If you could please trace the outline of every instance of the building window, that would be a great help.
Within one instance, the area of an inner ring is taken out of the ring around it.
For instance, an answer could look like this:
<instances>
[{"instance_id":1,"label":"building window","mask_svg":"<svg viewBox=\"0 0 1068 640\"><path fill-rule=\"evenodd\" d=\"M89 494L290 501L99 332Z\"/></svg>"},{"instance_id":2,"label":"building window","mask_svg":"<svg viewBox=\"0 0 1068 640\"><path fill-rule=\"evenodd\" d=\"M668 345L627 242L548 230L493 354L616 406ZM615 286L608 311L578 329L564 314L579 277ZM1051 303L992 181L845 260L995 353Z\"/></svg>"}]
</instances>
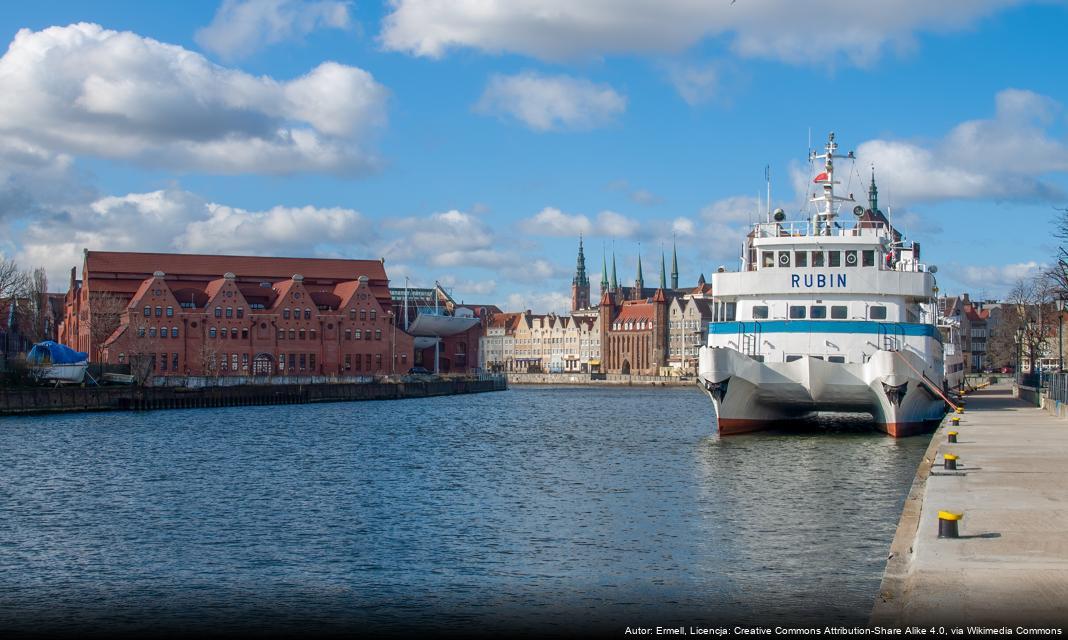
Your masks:
<instances>
[{"instance_id":1,"label":"building window","mask_svg":"<svg viewBox=\"0 0 1068 640\"><path fill-rule=\"evenodd\" d=\"M249 329L247 328L242 328L241 331L241 338L246 341L249 337Z\"/></svg>"},{"instance_id":2,"label":"building window","mask_svg":"<svg viewBox=\"0 0 1068 640\"><path fill-rule=\"evenodd\" d=\"M156 331L157 333L156 327L150 327L149 330L149 337L155 338L156 336Z\"/></svg>"},{"instance_id":3,"label":"building window","mask_svg":"<svg viewBox=\"0 0 1068 640\"><path fill-rule=\"evenodd\" d=\"M286 307L283 311L283 318L286 319L290 319L290 309Z\"/></svg>"},{"instance_id":4,"label":"building window","mask_svg":"<svg viewBox=\"0 0 1068 640\"><path fill-rule=\"evenodd\" d=\"M223 317L222 316L222 308L217 306L214 310L214 317L219 318Z\"/></svg>"},{"instance_id":5,"label":"building window","mask_svg":"<svg viewBox=\"0 0 1068 640\"><path fill-rule=\"evenodd\" d=\"M178 338L179 336L179 330L177 326L175 326L171 328L171 337L174 338Z\"/></svg>"},{"instance_id":6,"label":"building window","mask_svg":"<svg viewBox=\"0 0 1068 640\"><path fill-rule=\"evenodd\" d=\"M231 362L233 371L237 371L238 369L238 354L234 353L231 357L232 358Z\"/></svg>"},{"instance_id":7,"label":"building window","mask_svg":"<svg viewBox=\"0 0 1068 640\"><path fill-rule=\"evenodd\" d=\"M789 319L804 319L806 316L806 308L803 306L793 306L793 305L789 307Z\"/></svg>"},{"instance_id":8,"label":"building window","mask_svg":"<svg viewBox=\"0 0 1068 640\"><path fill-rule=\"evenodd\" d=\"M352 330L350 329L346 329L345 332L345 340L351 341L352 339Z\"/></svg>"},{"instance_id":9,"label":"building window","mask_svg":"<svg viewBox=\"0 0 1068 640\"><path fill-rule=\"evenodd\" d=\"M162 317L162 307L156 305L155 310L155 316L158 317Z\"/></svg>"},{"instance_id":10,"label":"building window","mask_svg":"<svg viewBox=\"0 0 1068 640\"><path fill-rule=\"evenodd\" d=\"M309 354L309 369L313 371L315 370L316 366L316 354L312 353L314 354Z\"/></svg>"},{"instance_id":11,"label":"building window","mask_svg":"<svg viewBox=\"0 0 1068 640\"><path fill-rule=\"evenodd\" d=\"M160 367L160 371L167 371L168 367L168 361L166 353L161 353L159 360Z\"/></svg>"},{"instance_id":12,"label":"building window","mask_svg":"<svg viewBox=\"0 0 1068 640\"><path fill-rule=\"evenodd\" d=\"M365 369L369 371L371 370L371 358L372 358L371 354L364 354L365 364Z\"/></svg>"},{"instance_id":13,"label":"building window","mask_svg":"<svg viewBox=\"0 0 1068 640\"><path fill-rule=\"evenodd\" d=\"M827 316L827 310L826 306L820 305L815 305L809 307L809 317L813 319L825 319Z\"/></svg>"},{"instance_id":14,"label":"building window","mask_svg":"<svg viewBox=\"0 0 1068 640\"><path fill-rule=\"evenodd\" d=\"M166 309L166 316L169 317L173 317L174 313L174 309L173 306L167 306Z\"/></svg>"},{"instance_id":15,"label":"building window","mask_svg":"<svg viewBox=\"0 0 1068 640\"><path fill-rule=\"evenodd\" d=\"M345 370L351 370L352 364L351 354L345 354L344 361L344 366Z\"/></svg>"},{"instance_id":16,"label":"building window","mask_svg":"<svg viewBox=\"0 0 1068 640\"><path fill-rule=\"evenodd\" d=\"M304 313L304 317L307 321L311 319L311 309L309 308L305 308Z\"/></svg>"},{"instance_id":17,"label":"building window","mask_svg":"<svg viewBox=\"0 0 1068 640\"><path fill-rule=\"evenodd\" d=\"M240 319L244 317L244 309L242 308L237 308L236 315L236 317Z\"/></svg>"},{"instance_id":18,"label":"building window","mask_svg":"<svg viewBox=\"0 0 1068 640\"><path fill-rule=\"evenodd\" d=\"M873 306L869 308L869 318L873 320L885 320L887 317L887 308L884 306Z\"/></svg>"},{"instance_id":19,"label":"building window","mask_svg":"<svg viewBox=\"0 0 1068 640\"><path fill-rule=\"evenodd\" d=\"M243 370L247 370L248 368L249 361L249 357L247 353L243 353L241 358L242 362L242 366Z\"/></svg>"},{"instance_id":20,"label":"building window","mask_svg":"<svg viewBox=\"0 0 1068 640\"><path fill-rule=\"evenodd\" d=\"M233 339L237 339L238 337L238 332L237 328L231 328L230 330L231 338Z\"/></svg>"},{"instance_id":21,"label":"building window","mask_svg":"<svg viewBox=\"0 0 1068 640\"><path fill-rule=\"evenodd\" d=\"M371 310L370 311L370 321L376 321L377 317L377 310L373 309Z\"/></svg>"},{"instance_id":22,"label":"building window","mask_svg":"<svg viewBox=\"0 0 1068 640\"><path fill-rule=\"evenodd\" d=\"M288 339L291 340L295 340L296 338L296 331L293 329L289 329L288 332Z\"/></svg>"},{"instance_id":23,"label":"building window","mask_svg":"<svg viewBox=\"0 0 1068 640\"><path fill-rule=\"evenodd\" d=\"M376 354L375 357L375 367L378 371L382 369L382 354Z\"/></svg>"},{"instance_id":24,"label":"building window","mask_svg":"<svg viewBox=\"0 0 1068 640\"><path fill-rule=\"evenodd\" d=\"M229 338L228 337L228 329L224 327L223 327L221 328L220 329L220 338L225 339Z\"/></svg>"},{"instance_id":25,"label":"building window","mask_svg":"<svg viewBox=\"0 0 1068 640\"><path fill-rule=\"evenodd\" d=\"M124 364L125 362L125 353L119 353L118 358L118 364Z\"/></svg>"},{"instance_id":26,"label":"building window","mask_svg":"<svg viewBox=\"0 0 1068 640\"><path fill-rule=\"evenodd\" d=\"M361 365L362 361L360 354L356 354L355 357L354 365L354 369L358 371L362 369Z\"/></svg>"},{"instance_id":27,"label":"building window","mask_svg":"<svg viewBox=\"0 0 1068 640\"><path fill-rule=\"evenodd\" d=\"M300 369L303 370L306 368L306 354L302 353L300 355Z\"/></svg>"},{"instance_id":28,"label":"building window","mask_svg":"<svg viewBox=\"0 0 1068 640\"><path fill-rule=\"evenodd\" d=\"M309 336L310 340L314 341L317 340L317 330L313 329L309 331Z\"/></svg>"},{"instance_id":29,"label":"building window","mask_svg":"<svg viewBox=\"0 0 1068 640\"><path fill-rule=\"evenodd\" d=\"M371 330L367 330L364 334L365 338L366 341L370 341L372 338L372 332Z\"/></svg>"},{"instance_id":30,"label":"building window","mask_svg":"<svg viewBox=\"0 0 1068 640\"><path fill-rule=\"evenodd\" d=\"M226 310L225 314L226 318L232 318L233 316L233 308L231 307L227 307Z\"/></svg>"},{"instance_id":31,"label":"building window","mask_svg":"<svg viewBox=\"0 0 1068 640\"><path fill-rule=\"evenodd\" d=\"M144 309L144 317L151 317L151 307L149 306L145 306Z\"/></svg>"},{"instance_id":32,"label":"building window","mask_svg":"<svg viewBox=\"0 0 1068 640\"><path fill-rule=\"evenodd\" d=\"M361 340L362 338L362 332L360 329L356 329L355 332L355 340Z\"/></svg>"},{"instance_id":33,"label":"building window","mask_svg":"<svg viewBox=\"0 0 1068 640\"><path fill-rule=\"evenodd\" d=\"M279 352L279 370L284 371L286 364L286 354Z\"/></svg>"},{"instance_id":34,"label":"building window","mask_svg":"<svg viewBox=\"0 0 1068 640\"><path fill-rule=\"evenodd\" d=\"M299 339L301 340L305 340L306 338L306 330L304 329L300 329L299 332Z\"/></svg>"},{"instance_id":35,"label":"building window","mask_svg":"<svg viewBox=\"0 0 1068 640\"><path fill-rule=\"evenodd\" d=\"M848 315L848 307L844 305L835 305L831 307L831 319L846 319Z\"/></svg>"},{"instance_id":36,"label":"building window","mask_svg":"<svg viewBox=\"0 0 1068 640\"><path fill-rule=\"evenodd\" d=\"M217 336L217 331L216 327L213 326L209 328L209 337L214 338L218 337Z\"/></svg>"},{"instance_id":37,"label":"building window","mask_svg":"<svg viewBox=\"0 0 1068 640\"><path fill-rule=\"evenodd\" d=\"M375 340L381 341L382 337L382 333L381 329L376 329L375 332Z\"/></svg>"},{"instance_id":38,"label":"building window","mask_svg":"<svg viewBox=\"0 0 1068 640\"><path fill-rule=\"evenodd\" d=\"M179 370L179 353L172 353L172 370L176 372Z\"/></svg>"},{"instance_id":39,"label":"building window","mask_svg":"<svg viewBox=\"0 0 1068 640\"><path fill-rule=\"evenodd\" d=\"M280 329L278 330L277 331L277 340L284 340L285 338L285 331L281 329Z\"/></svg>"}]
</instances>

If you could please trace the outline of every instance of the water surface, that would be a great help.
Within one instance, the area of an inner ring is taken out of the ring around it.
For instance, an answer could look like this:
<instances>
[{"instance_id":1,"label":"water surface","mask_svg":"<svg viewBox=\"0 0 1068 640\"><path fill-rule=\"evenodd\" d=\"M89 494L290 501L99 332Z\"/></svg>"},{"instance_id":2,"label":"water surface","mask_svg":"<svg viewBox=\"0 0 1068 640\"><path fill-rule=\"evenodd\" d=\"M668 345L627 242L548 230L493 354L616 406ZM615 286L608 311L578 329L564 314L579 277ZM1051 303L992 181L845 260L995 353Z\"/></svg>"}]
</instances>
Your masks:
<instances>
[{"instance_id":1,"label":"water surface","mask_svg":"<svg viewBox=\"0 0 1068 640\"><path fill-rule=\"evenodd\" d=\"M0 420L0 628L72 630L92 625L123 631L261 628L496 629L551 631L647 624L815 622L865 623L905 496L927 439L894 440L864 427L848 425L797 434L762 434L716 438L711 403L695 389L518 387L507 392L413 400L8 418Z\"/></svg>"}]
</instances>

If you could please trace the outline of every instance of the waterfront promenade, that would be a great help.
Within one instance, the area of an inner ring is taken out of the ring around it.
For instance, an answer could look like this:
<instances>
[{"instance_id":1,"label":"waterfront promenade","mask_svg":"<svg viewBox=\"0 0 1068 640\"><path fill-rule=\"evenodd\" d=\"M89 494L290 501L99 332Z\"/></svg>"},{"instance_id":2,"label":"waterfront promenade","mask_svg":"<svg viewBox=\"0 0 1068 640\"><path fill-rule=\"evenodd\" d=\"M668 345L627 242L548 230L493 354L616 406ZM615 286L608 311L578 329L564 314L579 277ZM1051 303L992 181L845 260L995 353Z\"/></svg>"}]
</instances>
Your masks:
<instances>
[{"instance_id":1,"label":"waterfront promenade","mask_svg":"<svg viewBox=\"0 0 1068 640\"><path fill-rule=\"evenodd\" d=\"M871 621L873 625L895 626L912 625L1063 626L1068 620L1068 447L1068 422L1013 398L1010 384L992 386L968 396L966 410L960 420L958 444L947 443L950 419L935 433L905 504ZM963 512L959 539L938 539L938 511ZM943 470L944 454L959 455L958 472Z\"/></svg>"}]
</instances>

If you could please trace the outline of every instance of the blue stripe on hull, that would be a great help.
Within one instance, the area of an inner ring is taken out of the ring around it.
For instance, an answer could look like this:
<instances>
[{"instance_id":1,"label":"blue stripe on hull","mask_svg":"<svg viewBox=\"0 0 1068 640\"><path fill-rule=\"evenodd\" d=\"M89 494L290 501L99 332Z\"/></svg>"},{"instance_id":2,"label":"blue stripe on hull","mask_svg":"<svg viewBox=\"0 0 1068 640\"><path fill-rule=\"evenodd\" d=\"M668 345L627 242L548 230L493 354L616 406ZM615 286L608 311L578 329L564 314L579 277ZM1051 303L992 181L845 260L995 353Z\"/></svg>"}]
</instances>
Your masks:
<instances>
[{"instance_id":1,"label":"blue stripe on hull","mask_svg":"<svg viewBox=\"0 0 1068 640\"><path fill-rule=\"evenodd\" d=\"M771 320L755 322L709 322L708 330L710 335L722 335L735 334L742 330L747 333L758 332L766 334L773 333L826 333L871 334L887 333L909 336L925 336L940 340L941 336L934 325L914 323L903 323L868 321L828 320Z\"/></svg>"}]
</instances>

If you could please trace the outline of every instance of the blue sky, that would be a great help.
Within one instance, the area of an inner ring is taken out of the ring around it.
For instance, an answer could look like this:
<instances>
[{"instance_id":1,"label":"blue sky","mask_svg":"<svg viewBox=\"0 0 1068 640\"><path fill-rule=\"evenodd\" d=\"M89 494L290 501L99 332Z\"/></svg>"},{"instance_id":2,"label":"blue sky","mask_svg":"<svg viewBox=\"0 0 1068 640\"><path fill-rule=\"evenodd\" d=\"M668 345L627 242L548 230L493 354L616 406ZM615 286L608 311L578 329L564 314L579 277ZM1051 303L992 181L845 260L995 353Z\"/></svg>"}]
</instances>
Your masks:
<instances>
[{"instance_id":1,"label":"blue sky","mask_svg":"<svg viewBox=\"0 0 1068 640\"><path fill-rule=\"evenodd\" d=\"M65 288L64 272L80 262L81 248L384 258L393 282L444 283L461 299L545 311L565 308L579 231L587 237L587 264L598 270L603 247L616 252L623 280L632 280L639 246L648 272L677 237L682 281L736 262L742 231L764 190L764 165L771 165L774 204L801 218L809 133L817 146L832 129L845 149L856 149L860 158L845 180L860 198L874 163L883 206L939 269L941 290L996 296L1052 258L1054 207L1068 207L1068 91L1063 80L1068 3L979 0L853 2L845 0L747 0L708 2L619 0L320 2L55 2L8 5L0 19L0 34L8 43L0 72L0 252L25 266L46 266L56 291Z\"/></svg>"}]
</instances>

